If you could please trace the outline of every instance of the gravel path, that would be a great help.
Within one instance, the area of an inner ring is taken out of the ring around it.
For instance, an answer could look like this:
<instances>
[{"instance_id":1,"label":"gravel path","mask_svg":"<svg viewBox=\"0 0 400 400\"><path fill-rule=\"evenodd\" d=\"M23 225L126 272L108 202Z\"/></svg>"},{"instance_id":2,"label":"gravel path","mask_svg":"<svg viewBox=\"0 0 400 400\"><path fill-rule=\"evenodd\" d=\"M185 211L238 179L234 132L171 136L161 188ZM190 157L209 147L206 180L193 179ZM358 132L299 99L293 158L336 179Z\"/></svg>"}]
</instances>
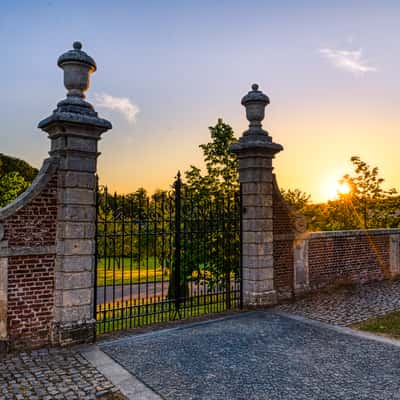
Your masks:
<instances>
[{"instance_id":1,"label":"gravel path","mask_svg":"<svg viewBox=\"0 0 400 400\"><path fill-rule=\"evenodd\" d=\"M400 347L354 336L318 323L309 323L277 314L272 311L257 311L215 321L119 339L101 344L102 350L117 361L139 379L166 399L181 400L227 400L277 400L366 399L371 400L400 399L400 380L398 374L400 363Z\"/></svg>"},{"instance_id":2,"label":"gravel path","mask_svg":"<svg viewBox=\"0 0 400 400\"><path fill-rule=\"evenodd\" d=\"M391 282L389 281L383 281L364 285L356 287L346 287L338 289L333 292L320 293L311 297L305 298L291 304L280 305L275 309L336 325L348 326L355 323L363 321L376 316L380 316L392 311L400 310L400 281Z\"/></svg>"}]
</instances>

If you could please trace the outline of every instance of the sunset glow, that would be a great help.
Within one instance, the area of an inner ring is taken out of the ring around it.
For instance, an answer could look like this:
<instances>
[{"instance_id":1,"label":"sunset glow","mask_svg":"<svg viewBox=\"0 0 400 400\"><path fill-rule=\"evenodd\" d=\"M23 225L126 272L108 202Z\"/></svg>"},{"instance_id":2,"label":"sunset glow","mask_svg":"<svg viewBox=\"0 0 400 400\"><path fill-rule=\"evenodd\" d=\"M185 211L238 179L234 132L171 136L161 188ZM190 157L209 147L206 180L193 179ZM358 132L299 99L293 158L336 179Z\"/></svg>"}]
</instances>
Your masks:
<instances>
[{"instance_id":1,"label":"sunset glow","mask_svg":"<svg viewBox=\"0 0 400 400\"><path fill-rule=\"evenodd\" d=\"M340 180L330 179L332 180L327 180L323 186L323 197L327 200L333 200L337 199L340 195L344 195L349 193L350 192L350 188L348 184L344 182L340 182Z\"/></svg>"},{"instance_id":2,"label":"sunset glow","mask_svg":"<svg viewBox=\"0 0 400 400\"><path fill-rule=\"evenodd\" d=\"M143 186L151 193L157 188L168 189L177 171L186 171L193 165L204 168L200 144L210 141L208 127L216 124L219 117L231 125L238 138L249 126L241 100L255 81L270 98L263 126L284 149L274 160L274 172L282 189L299 189L311 195L313 203L337 198L338 184L343 175L352 171L350 156L358 155L371 165L378 166L387 186L399 188L398 159L400 115L398 111L400 84L397 73L400 67L400 58L395 50L400 32L398 21L400 6L398 1L371 2L368 7L362 2L291 2L271 1L213 2L171 2L156 1L152 7L140 2L122 2L117 8L104 1L72 2L79 5L72 35L68 20L59 21L58 15L68 15L71 2L18 2L5 0L1 15L2 40L0 48L11 62L0 64L3 105L2 110L1 152L21 158L38 168L47 156L49 143L46 135L32 128L52 110L64 94L60 70L55 68L56 56L68 50L73 40L81 40L85 48L98 63L98 71L93 75L87 99L100 115L113 123L113 129L104 136L99 145L98 173L101 183L120 193L130 193Z\"/></svg>"}]
</instances>

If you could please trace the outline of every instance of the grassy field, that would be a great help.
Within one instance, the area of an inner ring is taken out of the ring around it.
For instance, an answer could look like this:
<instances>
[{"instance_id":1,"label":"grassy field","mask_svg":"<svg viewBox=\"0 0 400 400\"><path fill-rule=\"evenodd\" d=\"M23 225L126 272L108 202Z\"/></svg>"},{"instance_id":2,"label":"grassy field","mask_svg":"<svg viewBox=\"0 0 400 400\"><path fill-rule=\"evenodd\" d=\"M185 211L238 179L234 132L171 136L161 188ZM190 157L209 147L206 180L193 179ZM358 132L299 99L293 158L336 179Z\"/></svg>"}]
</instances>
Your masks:
<instances>
[{"instance_id":1,"label":"grassy field","mask_svg":"<svg viewBox=\"0 0 400 400\"><path fill-rule=\"evenodd\" d=\"M371 319L359 324L355 325L356 328L360 330L382 335L387 336L398 339L400 339L400 311L398 311L389 313L384 316Z\"/></svg>"},{"instance_id":2,"label":"grassy field","mask_svg":"<svg viewBox=\"0 0 400 400\"><path fill-rule=\"evenodd\" d=\"M106 260L103 258L98 259L97 270L97 286L121 285L122 283L125 285L132 283L159 282L163 280L165 281L169 279L169 268L165 266L162 268L155 257L148 257L148 263L142 261L139 269L139 264L136 262L132 262L130 258L125 257L120 259L114 258L110 258ZM202 270L199 277L198 271L193 271L190 279L197 280L208 280L212 278L212 273L206 270ZM235 278L235 275L232 271L231 278ZM205 266L201 265L201 269Z\"/></svg>"},{"instance_id":3,"label":"grassy field","mask_svg":"<svg viewBox=\"0 0 400 400\"><path fill-rule=\"evenodd\" d=\"M226 294L222 293L203 296L194 296L181 302L179 313L175 310L175 302L166 299L162 300L154 298L154 302L135 301L131 302L126 301L113 304L111 303L105 305L103 304L97 306L97 334L139 327L156 323L159 323L215 313L227 311ZM231 309L235 309L239 308L239 302L240 295L238 291L231 293Z\"/></svg>"},{"instance_id":4,"label":"grassy field","mask_svg":"<svg viewBox=\"0 0 400 400\"><path fill-rule=\"evenodd\" d=\"M169 273L168 268L164 267L164 272L161 266L159 266L157 260L153 257L148 257L148 263L144 262L140 262L140 268L138 262L131 262L131 258L123 258L119 259L120 264L118 265L117 259L111 258L111 260L107 260L107 268L106 266L106 262L104 258L98 259L97 270L97 286L126 284L135 283L143 283L147 281L152 282L157 281L168 280Z\"/></svg>"}]
</instances>

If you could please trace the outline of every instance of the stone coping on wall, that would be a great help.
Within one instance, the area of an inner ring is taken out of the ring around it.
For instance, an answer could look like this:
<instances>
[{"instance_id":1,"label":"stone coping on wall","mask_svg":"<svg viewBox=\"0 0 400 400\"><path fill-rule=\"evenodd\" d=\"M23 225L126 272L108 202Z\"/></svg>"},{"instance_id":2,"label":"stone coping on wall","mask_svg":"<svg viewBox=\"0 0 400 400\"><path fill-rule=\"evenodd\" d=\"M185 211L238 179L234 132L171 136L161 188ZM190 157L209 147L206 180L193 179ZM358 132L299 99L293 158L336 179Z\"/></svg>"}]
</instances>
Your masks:
<instances>
[{"instance_id":1,"label":"stone coping on wall","mask_svg":"<svg viewBox=\"0 0 400 400\"><path fill-rule=\"evenodd\" d=\"M57 170L58 162L57 158L50 157L44 161L42 166L34 180L30 186L20 195L11 203L0 209L0 222L3 221L15 213L26 205L42 191ZM3 230L0 227L0 237Z\"/></svg>"},{"instance_id":2,"label":"stone coping on wall","mask_svg":"<svg viewBox=\"0 0 400 400\"><path fill-rule=\"evenodd\" d=\"M23 246L7 247L7 243L5 243L5 246L0 246L0 257L11 257L41 255L56 254L56 246Z\"/></svg>"},{"instance_id":3,"label":"stone coping on wall","mask_svg":"<svg viewBox=\"0 0 400 400\"><path fill-rule=\"evenodd\" d=\"M328 238L343 237L366 236L389 235L395 235L400 234L400 229L394 228L387 229L383 228L384 229L369 229L353 230L331 231L309 232L305 232L301 238L303 239L307 239Z\"/></svg>"}]
</instances>

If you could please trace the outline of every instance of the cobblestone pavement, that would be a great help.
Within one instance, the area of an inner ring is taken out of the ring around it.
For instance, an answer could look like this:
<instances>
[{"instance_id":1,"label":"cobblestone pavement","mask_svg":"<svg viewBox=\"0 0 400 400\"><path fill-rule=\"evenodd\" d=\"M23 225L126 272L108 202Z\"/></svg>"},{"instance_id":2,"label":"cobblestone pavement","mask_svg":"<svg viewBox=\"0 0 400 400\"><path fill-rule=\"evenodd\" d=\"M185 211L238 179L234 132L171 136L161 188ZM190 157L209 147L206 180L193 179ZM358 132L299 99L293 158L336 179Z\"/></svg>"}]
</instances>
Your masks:
<instances>
[{"instance_id":1,"label":"cobblestone pavement","mask_svg":"<svg viewBox=\"0 0 400 400\"><path fill-rule=\"evenodd\" d=\"M0 400L17 400L21 399L38 400L85 400L111 398L116 391L115 387L80 354L69 349L44 349L25 353L1 355L0 370Z\"/></svg>"},{"instance_id":2,"label":"cobblestone pavement","mask_svg":"<svg viewBox=\"0 0 400 400\"><path fill-rule=\"evenodd\" d=\"M278 310L303 316L309 318L332 324L346 326L369 319L373 317L380 316L392 311L400 310L400 281L390 282L386 281L368 284L355 287L344 287L331 292L321 293L299 300L294 303L281 305L275 308Z\"/></svg>"},{"instance_id":3,"label":"cobblestone pavement","mask_svg":"<svg viewBox=\"0 0 400 400\"><path fill-rule=\"evenodd\" d=\"M400 354L400 347L359 337L319 323L302 321L269 311L254 311L223 319L166 330L122 338L100 344L101 349L165 399L170 400L323 400L339 399L344 400L363 399L373 400L400 399L400 380L398 375Z\"/></svg>"}]
</instances>

